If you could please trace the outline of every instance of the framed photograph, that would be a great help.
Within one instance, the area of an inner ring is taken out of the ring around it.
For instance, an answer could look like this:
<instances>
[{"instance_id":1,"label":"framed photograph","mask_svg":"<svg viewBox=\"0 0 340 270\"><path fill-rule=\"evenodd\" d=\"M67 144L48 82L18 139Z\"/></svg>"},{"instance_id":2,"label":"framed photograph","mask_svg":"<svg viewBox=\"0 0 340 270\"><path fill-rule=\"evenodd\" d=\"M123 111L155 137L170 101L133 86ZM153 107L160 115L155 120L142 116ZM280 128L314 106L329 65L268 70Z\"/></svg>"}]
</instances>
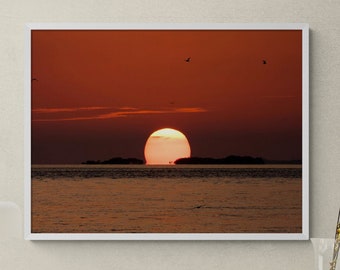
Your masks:
<instances>
[{"instance_id":1,"label":"framed photograph","mask_svg":"<svg viewBox=\"0 0 340 270\"><path fill-rule=\"evenodd\" d=\"M26 31L25 118L25 238L29 240L305 240L309 239L308 158L308 24L29 24Z\"/></svg>"}]
</instances>

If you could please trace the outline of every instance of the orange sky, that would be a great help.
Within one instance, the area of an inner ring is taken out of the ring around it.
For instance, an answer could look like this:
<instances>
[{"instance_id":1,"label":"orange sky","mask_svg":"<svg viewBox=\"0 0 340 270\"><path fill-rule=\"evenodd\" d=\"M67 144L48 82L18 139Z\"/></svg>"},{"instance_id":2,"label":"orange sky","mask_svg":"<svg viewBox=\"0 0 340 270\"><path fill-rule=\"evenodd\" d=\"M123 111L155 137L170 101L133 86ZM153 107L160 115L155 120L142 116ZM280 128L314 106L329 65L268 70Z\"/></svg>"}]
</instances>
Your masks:
<instances>
[{"instance_id":1,"label":"orange sky","mask_svg":"<svg viewBox=\"0 0 340 270\"><path fill-rule=\"evenodd\" d=\"M211 157L223 157L232 154L258 156L269 159L301 159L302 151L302 30L237 30L221 31L176 30L172 31L140 30L87 30L32 30L32 78L38 79L32 81L32 163L78 163L88 160L102 160L118 156L143 158L144 145L149 135L157 129L168 127L178 129L186 135L191 145L192 156ZM183 61L191 56L191 63ZM268 64L263 64L264 58Z\"/></svg>"}]
</instances>

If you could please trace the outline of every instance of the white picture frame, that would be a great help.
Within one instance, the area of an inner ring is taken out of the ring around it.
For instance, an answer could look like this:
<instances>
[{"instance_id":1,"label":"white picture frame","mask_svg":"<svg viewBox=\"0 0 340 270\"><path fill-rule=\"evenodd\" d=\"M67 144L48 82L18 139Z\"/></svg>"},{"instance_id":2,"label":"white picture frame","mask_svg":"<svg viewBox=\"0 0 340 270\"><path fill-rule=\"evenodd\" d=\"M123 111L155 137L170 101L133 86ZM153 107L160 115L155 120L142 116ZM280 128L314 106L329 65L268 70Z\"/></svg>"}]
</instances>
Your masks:
<instances>
[{"instance_id":1,"label":"white picture frame","mask_svg":"<svg viewBox=\"0 0 340 270\"><path fill-rule=\"evenodd\" d=\"M197 24L109 24L93 23L89 24L63 23L31 23L26 25L25 64L25 175L25 189L24 236L26 240L308 240L309 238L309 28L308 24L300 23L233 24L205 24L201 23ZM34 30L99 30L104 30L219 30L301 30L302 34L303 53L302 66L302 94L303 98L302 111L303 118L302 123L302 196L302 233L267 233L263 234L259 233L32 233L31 230L31 122L31 32Z\"/></svg>"}]
</instances>

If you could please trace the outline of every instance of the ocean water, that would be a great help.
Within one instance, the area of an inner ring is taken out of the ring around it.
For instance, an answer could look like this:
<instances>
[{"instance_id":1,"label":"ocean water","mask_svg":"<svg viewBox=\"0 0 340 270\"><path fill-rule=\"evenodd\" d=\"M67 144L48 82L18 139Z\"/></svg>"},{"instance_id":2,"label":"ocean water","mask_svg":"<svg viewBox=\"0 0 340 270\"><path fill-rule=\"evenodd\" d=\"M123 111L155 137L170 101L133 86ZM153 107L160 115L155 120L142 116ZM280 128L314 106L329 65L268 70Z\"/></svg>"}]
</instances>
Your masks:
<instances>
[{"instance_id":1,"label":"ocean water","mask_svg":"<svg viewBox=\"0 0 340 270\"><path fill-rule=\"evenodd\" d=\"M189 233L302 233L302 170L300 165L185 165L167 166L122 165L32 165L32 232L41 233Z\"/></svg>"}]
</instances>

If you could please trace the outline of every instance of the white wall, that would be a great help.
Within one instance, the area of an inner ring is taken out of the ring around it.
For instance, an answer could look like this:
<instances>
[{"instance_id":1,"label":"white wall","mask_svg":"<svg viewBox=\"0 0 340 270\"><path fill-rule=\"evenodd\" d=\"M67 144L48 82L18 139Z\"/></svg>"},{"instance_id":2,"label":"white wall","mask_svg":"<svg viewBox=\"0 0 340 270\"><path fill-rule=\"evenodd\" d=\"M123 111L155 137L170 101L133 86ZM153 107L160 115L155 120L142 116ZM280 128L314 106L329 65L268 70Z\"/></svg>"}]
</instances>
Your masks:
<instances>
[{"instance_id":1,"label":"white wall","mask_svg":"<svg viewBox=\"0 0 340 270\"><path fill-rule=\"evenodd\" d=\"M195 0L72 0L0 0L0 201L10 201L16 204L0 203L0 269L152 269L277 269L303 270L313 269L313 251L310 241L294 242L263 241L257 242L244 241L238 242L136 242L30 242L22 239L22 225L24 182L23 160L24 120L24 24L28 22L194 22L304 22L310 24L310 137L311 141L310 154L310 207L311 237L333 237L338 208L340 204L340 167L337 160L340 156L340 60L340 0L270 0L213 0L207 1Z\"/></svg>"}]
</instances>

